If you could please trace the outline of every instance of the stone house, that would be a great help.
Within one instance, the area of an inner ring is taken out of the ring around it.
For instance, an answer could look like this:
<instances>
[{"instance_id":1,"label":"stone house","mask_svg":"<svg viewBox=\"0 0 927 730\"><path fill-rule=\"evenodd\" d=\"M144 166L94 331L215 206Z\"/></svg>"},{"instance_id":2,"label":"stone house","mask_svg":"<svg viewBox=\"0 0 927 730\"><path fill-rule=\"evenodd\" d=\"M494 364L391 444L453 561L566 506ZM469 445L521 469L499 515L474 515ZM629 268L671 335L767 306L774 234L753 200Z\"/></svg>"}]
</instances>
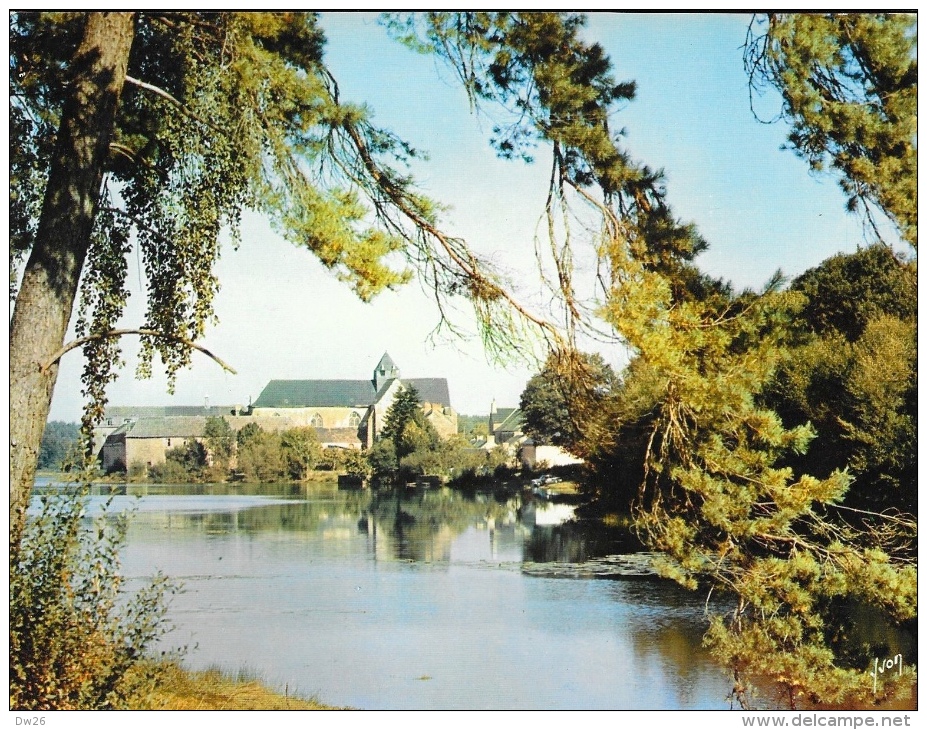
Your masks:
<instances>
[{"instance_id":1,"label":"stone house","mask_svg":"<svg viewBox=\"0 0 927 730\"><path fill-rule=\"evenodd\" d=\"M540 464L545 464L550 467L580 464L581 460L558 446L547 444L538 444L524 433L523 427L524 421L522 411L518 408L497 408L495 402L492 403L488 423L489 437L484 448L490 449L498 445L504 445L513 455L517 454L519 460L525 468L534 469Z\"/></svg>"},{"instance_id":2,"label":"stone house","mask_svg":"<svg viewBox=\"0 0 927 730\"><path fill-rule=\"evenodd\" d=\"M574 456L559 446L548 444L536 444L534 440L529 438L523 442L519 450L519 459L524 467L532 470L543 464L548 467L574 465L583 463L582 459Z\"/></svg>"},{"instance_id":3,"label":"stone house","mask_svg":"<svg viewBox=\"0 0 927 730\"><path fill-rule=\"evenodd\" d=\"M123 471L133 464L141 464L149 467L164 462L166 452L170 449L185 445L188 441L202 438L206 422L206 416L175 416L173 417L146 417L127 420L107 435L99 452L102 467L105 472Z\"/></svg>"},{"instance_id":4,"label":"stone house","mask_svg":"<svg viewBox=\"0 0 927 730\"><path fill-rule=\"evenodd\" d=\"M509 445L516 448L524 440L523 423L523 416L520 408L498 408L493 400L490 411L488 422L488 429L489 437L487 442L490 448L497 445Z\"/></svg>"}]
</instances>

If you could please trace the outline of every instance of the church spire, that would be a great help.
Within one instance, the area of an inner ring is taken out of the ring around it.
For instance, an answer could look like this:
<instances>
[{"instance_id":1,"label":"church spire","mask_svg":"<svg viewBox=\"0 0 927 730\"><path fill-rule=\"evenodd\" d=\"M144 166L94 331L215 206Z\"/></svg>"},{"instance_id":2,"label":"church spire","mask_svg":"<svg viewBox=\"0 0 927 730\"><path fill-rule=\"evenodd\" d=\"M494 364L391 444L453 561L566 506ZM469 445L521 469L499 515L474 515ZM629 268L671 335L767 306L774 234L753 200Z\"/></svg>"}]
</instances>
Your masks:
<instances>
[{"instance_id":1,"label":"church spire","mask_svg":"<svg viewBox=\"0 0 927 730\"><path fill-rule=\"evenodd\" d=\"M374 370L373 379L375 390L379 391L384 384L389 381L400 377L400 371L388 353L385 352Z\"/></svg>"}]
</instances>

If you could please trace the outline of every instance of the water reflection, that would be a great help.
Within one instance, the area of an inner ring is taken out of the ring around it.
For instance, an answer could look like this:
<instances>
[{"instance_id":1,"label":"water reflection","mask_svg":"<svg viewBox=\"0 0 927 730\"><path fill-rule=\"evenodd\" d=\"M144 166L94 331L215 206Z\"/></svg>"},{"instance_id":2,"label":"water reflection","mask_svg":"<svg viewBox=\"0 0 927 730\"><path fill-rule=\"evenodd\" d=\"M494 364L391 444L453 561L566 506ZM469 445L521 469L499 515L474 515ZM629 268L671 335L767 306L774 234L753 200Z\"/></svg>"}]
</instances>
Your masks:
<instances>
[{"instance_id":1,"label":"water reflection","mask_svg":"<svg viewBox=\"0 0 927 730\"><path fill-rule=\"evenodd\" d=\"M286 684L335 704L374 709L640 709L724 708L729 683L701 648L703 598L654 579L585 580L617 575L615 555L628 547L628 536L617 530L562 521L571 510L510 495L466 495L443 489L380 493L338 490L334 485L192 485L188 487L130 486L93 496L94 507L111 499L115 509L136 505L124 564L127 574L138 579L160 569L186 583L170 610L176 629L167 646L196 646L186 660L196 668L217 664L234 670L246 665L281 687Z\"/></svg>"}]
</instances>

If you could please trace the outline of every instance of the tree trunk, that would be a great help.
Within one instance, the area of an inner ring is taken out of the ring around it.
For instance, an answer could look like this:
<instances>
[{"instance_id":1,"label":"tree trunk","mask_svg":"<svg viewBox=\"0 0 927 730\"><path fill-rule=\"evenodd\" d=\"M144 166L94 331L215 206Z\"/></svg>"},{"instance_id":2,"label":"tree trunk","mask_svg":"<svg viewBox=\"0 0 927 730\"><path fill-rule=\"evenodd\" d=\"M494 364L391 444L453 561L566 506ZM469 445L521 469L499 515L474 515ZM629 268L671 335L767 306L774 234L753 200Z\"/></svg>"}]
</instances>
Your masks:
<instances>
[{"instance_id":1,"label":"tree trunk","mask_svg":"<svg viewBox=\"0 0 927 730\"><path fill-rule=\"evenodd\" d=\"M127 12L88 13L84 33L70 69L70 95L65 102L37 232L16 302L10 328L10 537L11 553L19 545L36 468L41 438L49 412L58 370L57 363L43 369L49 358L63 345L91 235L119 99L123 87L134 33L135 14Z\"/></svg>"}]
</instances>

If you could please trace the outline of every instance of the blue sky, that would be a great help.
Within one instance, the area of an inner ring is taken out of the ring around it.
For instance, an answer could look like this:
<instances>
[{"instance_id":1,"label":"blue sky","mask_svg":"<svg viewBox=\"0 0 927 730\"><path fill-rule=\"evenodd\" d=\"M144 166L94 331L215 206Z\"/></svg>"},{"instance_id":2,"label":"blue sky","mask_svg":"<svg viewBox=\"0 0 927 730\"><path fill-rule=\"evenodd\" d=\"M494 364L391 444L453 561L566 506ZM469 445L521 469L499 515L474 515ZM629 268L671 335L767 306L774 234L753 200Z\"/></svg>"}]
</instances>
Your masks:
<instances>
[{"instance_id":1,"label":"blue sky","mask_svg":"<svg viewBox=\"0 0 927 730\"><path fill-rule=\"evenodd\" d=\"M615 124L626 129L624 144L636 159L665 172L669 198L679 216L696 223L711 247L699 260L700 267L741 287L760 287L778 268L793 277L839 251L851 251L865 240L859 218L845 212L845 200L833 176L810 175L807 164L782 148L788 130L784 123L761 124L752 115L741 57L748 15L591 14L586 35L602 44L613 61L616 79L637 81L637 98L619 114ZM387 350L407 377L448 377L453 405L461 414L487 413L493 398L502 406L514 406L535 365L527 361L502 369L487 362L478 339L426 341L438 321L437 309L416 283L363 305L305 252L282 241L258 217L246 216L241 249L227 248L217 270L223 287L215 302L219 321L202 343L239 370L236 376L225 374L208 359L195 353L193 368L179 374L175 396L168 396L162 375L143 382L134 379L136 341L125 341L127 366L109 391L111 404L132 405L248 403L270 379L369 377L381 354ZM413 169L423 190L449 207L444 227L505 267L524 298L536 298L540 290L533 267L533 238L545 197L548 172L546 149L538 149L534 166L496 159L487 142L492 123L472 117L465 97L447 70L391 41L373 13L324 14L326 57L345 101L368 104L377 122L431 155ZM62 363L51 418L74 421L80 416L80 355L70 353ZM127 327L141 324L141 302L134 302L123 323ZM761 102L770 117L779 104L771 93ZM456 319L461 326L471 324L465 308Z\"/></svg>"}]
</instances>

